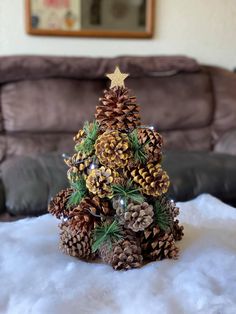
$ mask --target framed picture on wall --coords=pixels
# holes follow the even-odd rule
[[[112,37],[149,38],[153,36],[154,16],[154,0],[26,0],[26,20],[27,32],[32,35],[70,36],[99,37]]]

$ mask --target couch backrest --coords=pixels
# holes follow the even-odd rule
[[[96,58],[68,58],[46,57],[5,57],[0,59],[0,82],[1,86],[0,109],[0,159],[13,155],[20,155],[51,151],[68,152],[73,148],[72,137],[83,124],[84,120],[92,120],[98,100],[109,83],[104,77],[104,73],[113,71],[116,64],[120,65],[122,71],[130,73],[130,77],[126,83],[136,96],[141,108],[143,124],[155,126],[164,136],[167,148],[173,149],[204,150],[211,150],[220,139],[227,132],[235,127],[236,113],[236,84],[236,75],[228,71],[222,72],[218,69],[199,66],[194,59],[183,57],[123,57],[110,59]],[[229,118],[225,120],[224,113],[225,105],[227,109],[227,114],[231,113]],[[230,105],[226,105],[229,101]]]

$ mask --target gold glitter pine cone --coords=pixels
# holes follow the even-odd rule
[[[55,216],[58,219],[64,218],[68,216],[70,211],[71,210],[67,207],[67,203],[69,199],[69,198],[73,192],[74,191],[70,188],[60,191],[52,200],[51,200],[48,206],[48,212]]]
[[[110,131],[112,132],[107,131],[100,135],[95,143],[95,147],[96,155],[100,163],[112,169],[124,168],[128,163],[132,155],[129,145],[128,137],[126,134],[115,131]]]
[[[93,169],[89,175],[86,180],[86,185],[88,189],[92,194],[96,195],[101,198],[107,197],[110,198],[112,197],[112,185],[117,183],[116,179],[119,179],[119,174],[115,171],[109,168],[102,166],[102,167],[94,169]]]
[[[140,113],[139,115],[140,107],[136,103],[136,97],[130,97],[128,89],[123,87],[115,87],[104,91],[104,94],[102,98],[100,98],[100,104],[96,108],[96,112],[95,117],[100,126],[102,130],[116,130],[131,131],[140,125]]]
[[[147,165],[141,165],[139,166],[131,172],[131,176],[132,176],[134,182],[138,184],[141,187],[144,194],[152,196],[161,196],[161,195],[166,193],[168,190],[170,183],[169,178],[167,174],[162,168],[160,164],[151,163],[147,163]]]

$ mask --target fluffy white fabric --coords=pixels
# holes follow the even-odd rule
[[[208,195],[203,195],[189,202],[179,204],[182,209],[180,220],[185,226],[185,238],[179,245],[181,249],[181,254],[178,261],[166,260],[149,264],[140,269],[126,272],[116,272],[108,265],[83,262],[69,256],[63,255],[58,249],[58,237],[57,220],[49,215],[45,215],[39,218],[27,219],[11,223],[0,223],[1,248],[0,253],[0,313],[9,314],[75,314],[101,314],[147,314],[151,313],[174,314],[182,313],[223,314],[236,314],[236,209],[228,206]]]

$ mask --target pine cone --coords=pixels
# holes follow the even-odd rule
[[[125,133],[120,133],[117,131],[110,131],[112,132],[107,131],[100,135],[97,140],[95,144],[95,149],[97,158],[99,159],[100,163],[112,169],[124,168],[127,164],[132,155],[129,145],[128,137]]]
[[[175,220],[173,224],[173,234],[175,241],[179,241],[183,238],[184,234],[183,229],[184,231],[184,227],[180,225],[179,224],[179,220]]]
[[[153,210],[153,206],[145,202],[141,203],[143,204],[137,204],[131,203],[127,206],[126,210],[121,213],[119,208],[117,211],[118,217],[120,217],[122,223],[128,228],[134,231],[135,232],[142,231],[148,227],[153,221],[154,212]]]
[[[82,130],[79,130],[77,134],[73,137],[73,141],[74,140],[76,144],[80,144],[85,138],[86,137],[86,133],[85,133],[84,129],[80,129]]]
[[[67,208],[67,202],[70,196],[73,192],[74,191],[70,188],[60,191],[52,200],[51,200],[48,206],[48,212],[55,216],[57,219],[66,218],[69,214],[70,210],[71,209]]]
[[[94,163],[94,158],[90,156],[87,156],[81,152],[77,152],[79,153],[75,153],[72,157],[69,158],[64,160],[65,162],[70,168],[67,173],[68,180],[73,183],[77,181],[81,175],[84,175],[85,177],[89,174],[91,165]]]
[[[129,93],[127,88],[119,87],[115,87],[108,90],[105,90],[103,98],[100,99],[100,104],[96,108],[96,112],[95,116],[98,123],[99,123],[102,130],[116,130],[130,131],[134,129],[140,125],[140,116],[139,112],[140,108],[136,103],[136,97],[130,97]]]
[[[163,144],[163,140],[161,135],[157,132],[153,130],[146,128],[142,128],[138,129],[138,134],[139,142],[142,144],[148,143],[145,146],[145,150],[147,151],[148,155],[148,160],[151,161],[160,162],[162,158],[162,152],[161,152]]]
[[[101,198],[108,197],[108,198],[112,197],[112,184],[116,184],[116,179],[120,177],[119,176],[117,172],[103,166],[102,167],[95,169],[93,169],[87,178],[86,183],[86,185],[89,191],[95,195],[96,195]]]
[[[80,229],[79,227],[75,228],[71,225],[70,221],[68,221],[63,223],[59,226],[61,230],[60,235],[60,249],[65,253],[72,256],[87,260],[93,258],[94,256],[92,253],[92,242],[91,231],[86,229],[85,227],[84,227]]]
[[[96,215],[112,215],[114,211],[109,202],[96,196],[92,196],[90,197],[86,197],[83,199],[82,200],[79,205],[81,209],[85,210],[83,211],[88,211]]]
[[[149,260],[161,260],[165,258],[173,259],[177,259],[179,250],[176,246],[173,234],[169,232],[164,232],[160,230],[158,226],[154,226],[144,231],[143,234],[141,241],[141,245],[143,256]]]
[[[131,172],[131,176],[133,177],[133,181],[141,186],[144,194],[155,196],[159,196],[166,193],[168,190],[170,183],[169,178],[166,172],[162,169],[160,164],[149,163],[148,162],[146,166],[141,165],[135,169]]]
[[[100,250],[100,255],[104,262],[105,262],[109,264],[116,270],[128,270],[132,268],[137,268],[141,267],[143,259],[141,253],[141,249],[139,245],[135,240],[127,239],[123,239],[114,244],[112,248],[111,248],[107,245],[102,246]]]

